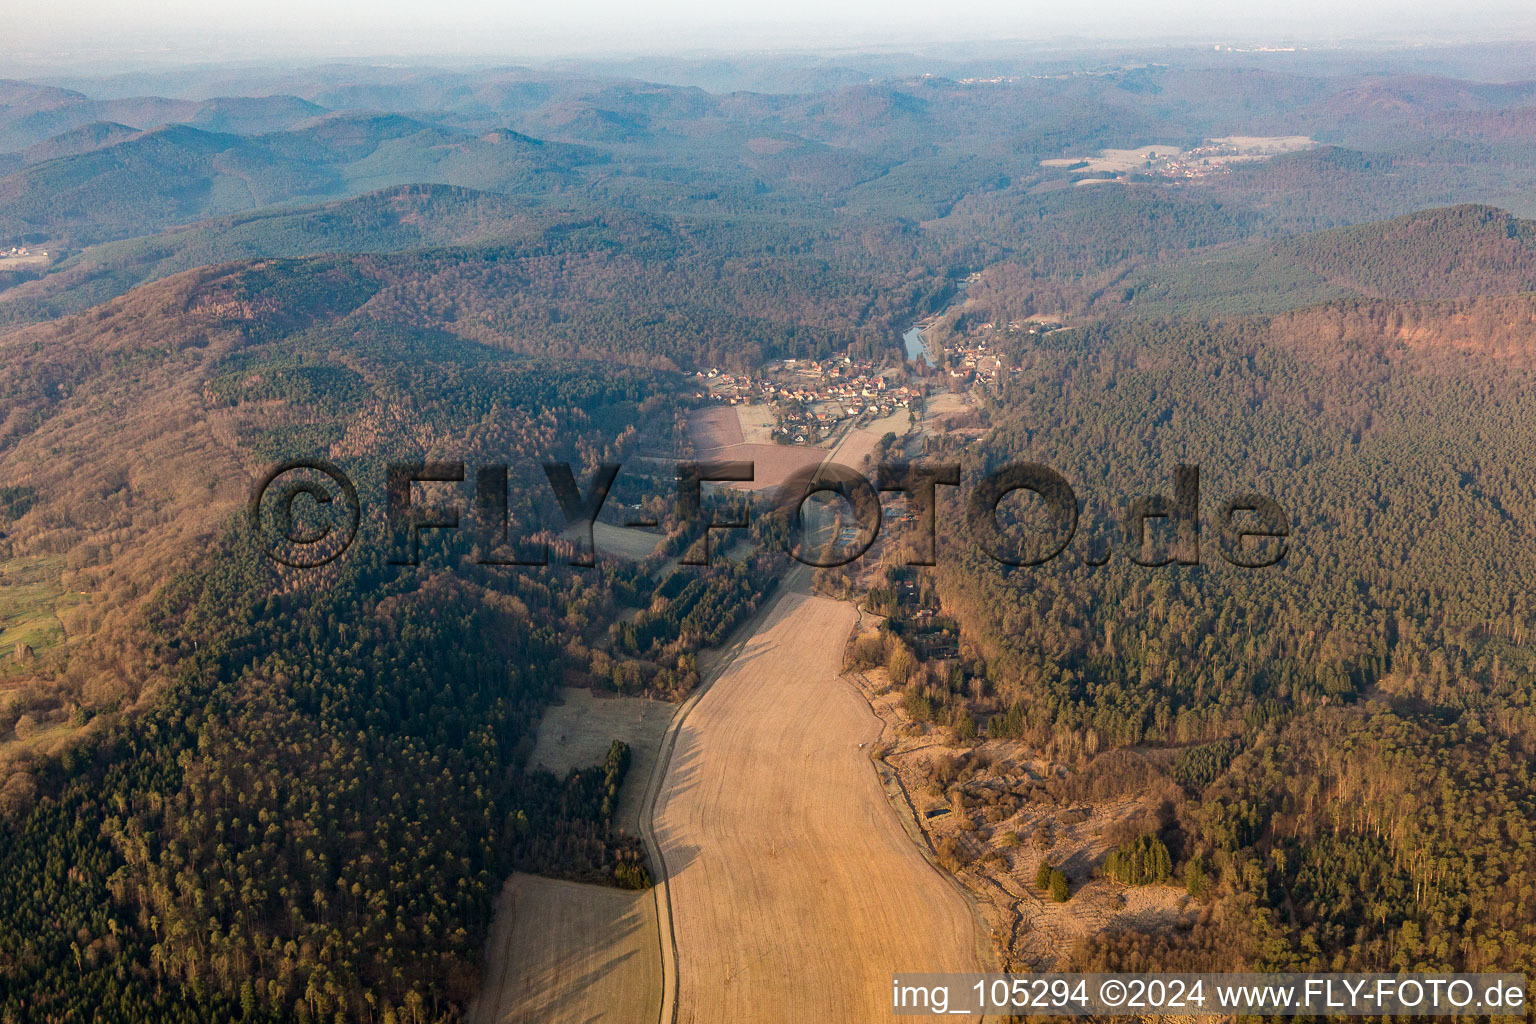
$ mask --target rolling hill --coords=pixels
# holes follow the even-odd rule
[[[23,164],[33,164],[55,159],[79,155],[126,139],[137,133],[136,129],[115,122],[103,121],[89,124],[60,134],[29,147],[20,154]]]
[[[600,158],[588,151],[507,133],[490,141],[397,115],[335,114],[307,120],[293,130],[247,137],[176,124],[138,133],[93,149],[34,164],[0,180],[0,238],[45,238],[57,246],[86,244],[155,231],[172,225],[303,199],[357,194],[401,183],[437,183],[506,191],[540,190],[577,179],[574,168]]]
[[[1329,283],[1370,297],[1404,299],[1439,299],[1536,291],[1536,222],[1519,219],[1502,210],[1485,205],[1465,205],[1419,212],[1389,221],[1357,225],[1286,240],[1273,245],[1277,256],[1307,269]]]
[[[1397,300],[1436,300],[1508,295],[1536,291],[1536,223],[1487,205],[1468,204],[1422,211],[1391,220],[1354,225],[1265,242],[1247,243],[1169,260],[1140,269],[1131,277],[1130,292],[1139,313],[1155,315],[1185,312],[1222,313],[1279,312],[1352,296]]]
[[[119,122],[141,130],[172,123],[185,123],[210,130],[241,134],[254,134],[282,130],[326,112],[329,108],[294,96],[278,95],[250,97],[224,96],[195,100],[150,96],[95,99],[76,91],[25,82],[0,80],[0,153],[22,151],[49,139],[98,122]]]
[[[260,134],[289,129],[305,121],[328,113],[327,108],[297,97],[280,95],[253,97],[218,97],[201,102],[183,122],[206,130],[240,134]]]
[[[539,714],[562,685],[677,699],[699,683],[715,646],[782,581],[771,516],[735,565],[672,569],[663,563],[691,540],[666,499],[704,369],[777,377],[776,408],[754,407],[755,430],[842,403],[801,389],[864,364],[928,391],[915,434],[836,447],[959,462],[968,482],[1007,462],[1040,458],[1081,489],[1081,531],[1059,562],[1007,571],[958,532],[944,536],[935,566],[902,568],[894,529],[864,575],[817,572],[814,585],[865,602],[880,622],[848,651],[828,614],[827,651],[855,656],[904,750],[884,750],[945,871],[993,879],[999,953],[1060,958],[1057,969],[1530,970],[1533,948],[1525,900],[1536,878],[1536,656],[1526,598],[1536,572],[1530,460],[1536,413],[1536,94],[1530,84],[1447,79],[1417,55],[1413,75],[1377,74],[1383,55],[1181,53],[950,58],[911,54],[673,64],[676,80],[778,84],[774,92],[730,92],[624,78],[642,66],[209,68],[0,86],[0,240],[43,239],[56,263],[0,273],[0,923],[0,1020],[457,1024],[472,993],[495,894],[509,871],[645,885],[640,845],[609,827],[626,752],[561,778],[528,768]],[[462,457],[468,470],[507,461],[508,536],[535,537],[559,512],[538,462],[661,464],[656,477],[617,484],[669,534],[592,568],[490,565],[468,526],[479,479],[438,482],[466,514],[463,530],[424,538],[421,565],[400,565],[384,523],[385,465]],[[307,576],[273,564],[241,515],[253,481],[275,462],[308,454],[343,465],[364,497],[360,543]],[[1292,528],[1279,564],[1241,571],[1209,517],[1198,564],[1140,565],[1120,500],[1163,491],[1185,463],[1199,463],[1207,517],[1230,495],[1272,494]],[[1324,145],[1258,163],[1079,189],[1043,158],[1245,133],[1308,134]],[[678,943],[717,962],[677,988],[706,1009],[722,970],[767,985],[787,964],[723,963],[707,935],[740,919],[686,872],[714,870],[691,841],[667,843],[679,898],[723,911]],[[768,830],[740,850],[764,866],[833,864],[821,846],[790,850]],[[931,314],[941,367],[902,363],[900,332]],[[1116,864],[1157,849],[1165,859],[1151,891]],[[1025,891],[1038,865],[1061,877],[1061,903]],[[869,761],[844,723],[839,758],[868,776]],[[1143,527],[1141,550],[1176,538]]]
[[[311,1005],[358,1020],[376,1005],[422,1008],[421,1020],[462,1020],[501,877],[515,869],[608,882],[637,856],[635,840],[611,833],[608,809],[623,763],[556,776],[522,767],[539,710],[564,678],[559,662],[581,634],[565,625],[564,609],[610,600],[605,577],[562,568],[488,576],[434,565],[378,576],[381,531],[335,571],[285,580],[240,528],[251,481],[277,458],[316,453],[345,462],[372,506],[381,467],[414,446],[392,424],[490,460],[535,453],[574,460],[633,434],[642,402],[670,395],[675,376],[511,355],[434,331],[341,326],[382,283],[348,259],[206,267],[146,286],[85,314],[0,335],[0,571],[38,577],[67,638],[27,660],[6,658],[0,733],[0,1005],[70,1016],[85,1005],[141,1020],[230,1020],[259,1008],[262,1021],[306,1019]],[[212,793],[237,776],[255,803],[237,812]],[[287,963],[251,973],[271,944],[293,946]],[[373,623],[347,641],[325,623]],[[323,794],[368,790],[340,810]],[[138,807],[120,832],[107,807]],[[151,849],[129,835],[185,836]],[[297,641],[308,649],[298,673],[286,662]],[[514,508],[532,506],[531,492],[514,484]],[[212,934],[238,938],[208,958]],[[252,844],[244,822],[272,822]],[[336,643],[298,639],[313,629],[336,636]],[[279,909],[298,884],[304,906]]]
[[[47,276],[0,291],[0,324],[17,324],[75,313],[115,297],[140,284],[206,265],[265,257],[299,257],[338,252],[358,253],[391,252],[434,246],[475,244],[495,240],[514,240],[534,229],[541,217],[515,197],[445,185],[403,185],[352,198],[303,207],[283,207],[212,219],[154,234],[92,246],[54,266]]]

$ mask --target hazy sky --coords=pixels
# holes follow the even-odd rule
[[[584,52],[678,51],[691,49],[834,48],[842,46],[1004,38],[1041,41],[1066,35],[1113,39],[1173,36],[1270,43],[1279,37],[1315,43],[1372,36],[1433,41],[1437,34],[1490,39],[1536,36],[1533,0],[1297,0],[1287,3],[1246,0],[1100,0],[1000,2],[996,0],[776,0],[766,3],[691,0],[554,0],[547,2],[468,0],[262,0],[234,4],[225,0],[0,0],[0,18],[12,56],[36,60],[101,55],[230,58],[249,56],[475,55],[534,58]]]

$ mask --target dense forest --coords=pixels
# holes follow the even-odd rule
[[[1536,868],[1528,849],[1535,812],[1525,768],[1533,752],[1533,661],[1523,595],[1531,575],[1530,481],[1515,469],[1530,438],[1531,321],[1503,316],[1497,346],[1462,344],[1444,304],[1383,306],[1378,315],[1403,328],[1382,332],[1352,306],[1228,324],[1129,321],[1050,334],[1017,351],[1025,369],[989,403],[986,443],[956,448],[970,475],[1020,458],[1046,462],[1070,480],[1084,505],[1077,538],[1059,559],[1014,570],[992,561],[964,532],[960,505],[948,508],[947,555],[931,573],[945,614],[958,622],[962,642],[948,672],[892,666],[923,720],[986,725],[985,737],[1017,740],[1083,772],[1079,790],[1029,794],[1047,803],[1161,793],[1161,830],[1111,850],[1102,871],[1130,885],[1177,876],[1209,906],[1192,933],[1100,935],[1074,954],[1083,966],[1138,969],[1248,962],[1269,969],[1530,969],[1532,944],[1524,898]],[[1201,545],[1197,564],[1146,567],[1123,522],[1138,497],[1173,493],[1175,464],[1200,465]],[[1227,494],[1254,490],[1276,499],[1292,525],[1281,564],[1255,571],[1233,567],[1217,553],[1215,516]],[[1178,539],[1169,525],[1151,524],[1152,543],[1167,553]],[[1135,750],[1131,765],[1096,772],[1098,760]],[[1041,528],[1019,507],[1011,530]]]
[[[501,879],[513,868],[644,884],[636,839],[611,833],[607,823],[627,758],[621,746],[604,764],[563,778],[521,771],[541,705],[559,682],[559,617],[602,590],[601,578],[513,576],[474,583],[444,574],[405,576],[378,560],[352,561],[322,589],[288,587],[249,538],[236,534],[206,570],[180,577],[160,596],[148,625],[155,644],[196,648],[180,658],[178,678],[142,717],[98,732],[31,776],[5,825],[5,977],[0,994],[7,1011],[40,1020],[88,1012],[114,1019],[389,1019],[443,1019],[472,994],[477,958]]]
[[[379,281],[346,261],[324,260],[191,274],[84,320],[12,334],[10,417],[9,465],[32,484],[5,490],[6,551],[56,551],[72,583],[118,604],[65,658],[38,660],[30,689],[4,711],[12,746],[3,784],[0,848],[7,862],[0,1005],[21,1019],[55,1019],[90,1010],[108,1019],[455,1020],[475,990],[479,957],[500,882],[513,868],[634,888],[650,884],[638,838],[610,825],[628,751],[563,778],[527,768],[536,722],[555,689],[574,678],[625,692],[681,695],[697,682],[693,657],[758,605],[777,573],[771,556],[666,574],[658,563],[687,547],[700,527],[669,512],[661,526],[672,538],[655,562],[592,561],[559,541],[560,517],[539,460],[566,460],[583,483],[601,461],[621,461],[641,443],[669,450],[679,379],[673,374],[521,355],[440,332],[348,316],[380,293]],[[509,467],[506,534],[552,546],[548,568],[491,566],[477,526],[423,542],[420,568],[396,566],[396,538],[383,519],[384,467],[437,452]],[[268,559],[238,512],[240,468],[311,454],[342,461],[371,504],[352,553],[315,574],[287,571]],[[48,464],[36,443],[60,428],[80,437],[79,412],[128,402],[147,407],[147,424],[100,438],[89,463]],[[146,515],[173,544],[114,558],[102,539],[147,530]],[[72,734],[55,757],[27,752],[31,721]],[[189,493],[181,489],[186,451],[218,452]],[[606,637],[626,607],[641,611],[611,650]],[[196,404],[197,418],[169,416],[177,401]],[[148,333],[144,326],[175,322],[176,334]],[[133,475],[108,486],[122,458]]]

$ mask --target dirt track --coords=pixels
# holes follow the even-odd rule
[[[890,976],[895,971],[981,971],[974,917],[954,886],[929,865],[904,832],[861,745],[875,739],[881,727],[853,687],[837,678],[841,654],[855,615],[850,605],[809,595],[790,584],[720,676],[681,720],[655,803],[654,833],[669,877],[662,898],[663,935],[675,935],[678,1021],[687,1024],[801,1021],[880,1022],[890,1017]]]

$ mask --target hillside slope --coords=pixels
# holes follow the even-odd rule
[[[475,244],[492,240],[513,240],[532,231],[544,219],[517,198],[445,185],[402,185],[352,198],[299,207],[283,207],[210,219],[142,237],[94,245],[52,267],[47,276],[0,291],[0,325],[43,320],[81,311],[113,298],[142,283],[206,265],[247,259],[300,257],[335,252],[358,253],[392,252],[432,246]]]
[[[1466,205],[1424,211],[1393,220],[1341,228],[1279,242],[1273,248],[1276,255],[1308,270],[1330,283],[1370,297],[1397,299],[1442,299],[1536,291],[1536,221],[1521,220],[1502,210],[1485,205]]]
[[[1282,312],[1349,296],[1414,301],[1510,295],[1536,291],[1536,221],[1524,220],[1492,206],[1468,204],[1418,212],[1390,220],[1359,224],[1276,240],[1213,249],[1181,259],[1170,259],[1137,271],[1130,280],[1138,311],[1146,314]]]

